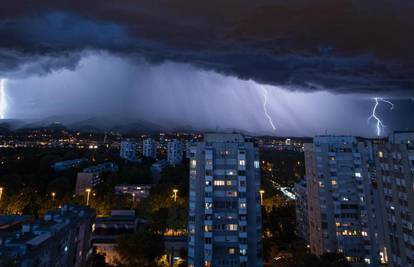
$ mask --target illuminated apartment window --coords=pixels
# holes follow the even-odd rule
[[[190,168],[196,168],[196,159],[195,161],[194,159],[190,161]]]
[[[238,227],[238,225],[236,224],[228,224],[227,226],[227,230],[232,231],[237,231]]]
[[[241,166],[245,166],[246,165],[246,161],[244,160],[239,160],[239,165]]]
[[[214,186],[224,186],[225,185],[225,181],[223,180],[214,180]]]
[[[226,182],[227,186],[232,186],[232,184],[233,184],[231,180],[227,180]]]
[[[336,180],[332,180],[331,182],[333,186],[336,186],[337,185],[337,181]]]
[[[228,250],[228,254],[235,254],[235,248],[229,248]]]
[[[247,208],[247,204],[245,203],[240,203],[240,208]]]
[[[236,171],[234,170],[226,170],[226,175],[236,175]]]
[[[384,157],[384,153],[381,151],[379,151],[378,154],[379,158],[383,158]]]
[[[254,161],[254,166],[255,168],[259,168],[260,166],[259,161]]]
[[[211,232],[212,230],[212,226],[210,225],[205,225],[204,228],[205,228],[204,231],[207,232]]]
[[[356,172],[355,175],[355,177],[361,178],[362,176],[360,172]]]

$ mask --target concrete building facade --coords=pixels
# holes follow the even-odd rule
[[[392,133],[387,143],[375,145],[375,150],[376,174],[380,196],[383,218],[385,247],[381,255],[384,262],[388,262],[388,266],[393,267],[410,267],[414,266],[414,233],[413,229],[414,219],[414,132],[401,131]]]
[[[213,266],[217,267],[226,266],[258,267],[263,265],[262,255],[261,222],[262,223],[259,191],[260,187],[260,171],[258,150],[240,134],[223,134],[214,133],[205,135],[203,142],[194,143],[189,149],[190,163],[189,223],[188,260],[189,266]]]
[[[380,262],[379,255],[379,246],[378,235],[382,233],[378,225],[378,217],[381,213],[377,202],[376,191],[374,187],[375,180],[372,174],[372,147],[369,142],[358,142],[356,138],[351,136],[316,136],[312,144],[305,144],[306,186],[306,198],[308,221],[307,227],[309,244],[311,252],[318,255],[329,252],[336,252],[343,253],[348,260],[355,266],[378,266]]]
[[[183,149],[182,144],[179,140],[175,139],[171,140],[173,141],[168,142],[167,161],[168,159],[169,164],[174,166],[181,163],[183,158]]]
[[[129,139],[122,141],[120,145],[120,157],[128,161],[137,161],[138,158],[136,152],[137,154],[137,146],[136,142],[130,139]]]
[[[144,157],[146,157],[156,159],[157,157],[157,145],[156,141],[151,138],[150,138],[143,140],[143,152],[142,152]]]

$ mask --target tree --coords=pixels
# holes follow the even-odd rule
[[[121,261],[120,265],[128,266],[154,266],[156,258],[160,257],[164,253],[164,249],[163,236],[148,228],[141,229],[141,230],[134,234],[129,234],[121,235],[118,239],[116,250],[120,256]]]

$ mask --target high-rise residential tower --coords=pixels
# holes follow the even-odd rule
[[[190,162],[189,225],[188,266],[212,266],[216,267],[225,266],[259,267],[263,265],[262,255],[261,224],[262,223],[259,190],[260,190],[260,174],[258,150],[240,134],[226,134],[213,133],[205,135],[204,142],[194,143],[189,149]]]
[[[120,147],[120,157],[129,161],[137,161],[136,148],[137,147],[136,142],[130,139],[129,139],[122,141]]]
[[[148,138],[143,141],[143,156],[151,158],[156,159],[157,155],[157,143],[152,138]]]
[[[356,138],[351,136],[316,136],[312,144],[305,144],[306,184],[306,197],[308,224],[305,228],[308,232],[308,240],[311,252],[319,255],[329,252],[336,252],[343,253],[348,260],[355,266],[378,266],[379,262],[380,247],[378,237],[381,233],[378,223],[381,215],[377,200],[377,192],[374,186],[376,181],[372,175],[372,147],[370,142],[358,142]]]
[[[384,261],[388,261],[388,266],[397,267],[410,267],[414,266],[414,232],[413,228],[414,220],[414,132],[404,131],[399,131],[392,134],[387,143],[375,145],[375,150],[376,174],[380,196],[383,218],[385,248],[381,255]]]
[[[174,139],[169,142],[168,143],[167,159],[169,163],[169,164],[174,166],[182,162],[183,155],[183,151],[181,142],[179,140],[175,139]]]

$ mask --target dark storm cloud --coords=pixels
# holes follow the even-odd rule
[[[104,50],[130,58],[144,56],[149,62],[158,63],[168,60],[189,63],[195,66],[246,79],[252,79],[258,82],[285,86],[295,90],[329,90],[340,93],[378,93],[396,95],[408,95],[414,92],[414,54],[412,50],[414,43],[414,3],[406,0],[385,1],[327,0],[307,1],[303,0],[283,1],[258,0],[254,1],[235,0],[223,1],[193,1],[187,0],[165,1],[143,0],[73,1],[32,1],[22,2],[3,1],[0,11],[0,58],[0,72],[12,71],[44,73],[53,69],[65,67],[74,68],[83,51]],[[28,70],[21,66],[33,65]],[[39,60],[41,64],[33,64]]]

